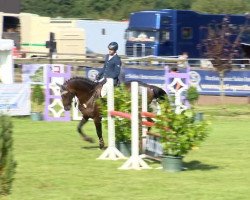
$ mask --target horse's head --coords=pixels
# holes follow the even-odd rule
[[[62,101],[64,108],[65,111],[69,111],[71,107],[73,96],[74,98],[75,94],[69,91],[65,85],[61,85],[57,84],[60,88],[61,95]]]

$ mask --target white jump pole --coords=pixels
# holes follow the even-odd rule
[[[148,105],[147,98],[147,88],[145,87],[141,87],[141,94],[142,102],[141,100],[142,106],[142,112],[146,112],[148,111],[147,109]],[[146,149],[146,142],[147,138],[146,140],[147,135],[148,127],[144,126],[142,126],[142,152],[144,153]],[[142,117],[142,121],[147,121],[146,117]]]
[[[131,117],[132,143],[132,153],[131,157],[118,169],[127,169],[125,170],[132,169],[138,170],[143,169],[150,169],[146,162],[145,163],[139,155],[139,120],[138,103],[139,105],[138,91],[139,85],[138,87],[138,82],[132,82],[131,85]]]
[[[123,159],[127,158],[115,147],[115,121],[113,117],[111,116],[110,111],[114,111],[114,87],[113,80],[112,78],[108,78],[107,81],[108,90],[107,91],[107,103],[108,117],[107,115],[108,121],[108,147],[98,159],[107,160],[112,160]]]

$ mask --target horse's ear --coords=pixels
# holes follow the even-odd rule
[[[56,84],[57,86],[61,88],[63,86],[61,84],[57,83]]]
[[[65,86],[58,83],[55,84],[59,87],[61,88],[59,89],[66,90]]]

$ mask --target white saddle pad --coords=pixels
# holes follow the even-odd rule
[[[105,97],[107,94],[107,89],[108,85],[107,87],[107,82],[102,86],[101,93],[101,97]]]

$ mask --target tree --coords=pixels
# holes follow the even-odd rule
[[[250,6],[249,5],[250,1],[248,0],[220,0],[218,4],[218,0],[196,0],[196,1],[192,3],[191,9],[194,10],[207,13],[218,14],[236,14],[248,12],[250,10]]]
[[[158,9],[185,9],[183,10],[187,9],[190,9],[193,1],[195,0],[174,0],[176,1],[170,0],[157,0],[155,1],[155,5],[154,7]]]
[[[128,19],[131,12],[139,11],[144,10],[167,9],[190,9],[191,3],[195,0],[178,0],[174,1],[168,0],[158,0],[154,1],[148,0],[136,0],[138,1],[130,0],[108,0],[110,1],[102,0],[42,0],[21,0],[21,8],[22,12],[35,13],[43,16],[56,17],[80,18],[107,19],[120,20],[124,19]]]
[[[224,99],[224,76],[226,72],[231,70],[232,66],[232,59],[239,57],[241,50],[240,42],[241,40],[242,34],[248,27],[248,21],[249,17],[247,15],[245,25],[237,27],[236,25],[231,24],[229,16],[225,16],[222,21],[222,23],[216,24],[211,24],[207,27],[203,27],[200,29],[205,29],[207,33],[207,38],[204,39],[200,47],[201,51],[204,52],[204,57],[211,59],[213,66],[219,74],[220,80],[221,98],[222,103]]]
[[[16,162],[14,160],[13,151],[13,147],[12,128],[13,128],[12,123],[10,117],[4,115],[0,115],[0,197],[1,199],[1,195],[6,195],[10,194],[11,190],[12,183],[14,179],[15,170],[16,166]]]
[[[118,20],[124,19],[128,19],[131,12],[142,10],[152,10],[154,6],[154,2],[150,0],[140,0],[136,1],[130,0],[113,0],[109,1],[103,0],[89,0],[86,4],[86,8],[88,11],[88,17],[95,18],[102,18]]]
[[[79,7],[74,6],[76,5],[77,0],[42,0],[44,1],[36,0],[22,0],[21,3],[21,11],[24,12],[32,13],[44,16],[55,17],[73,17],[75,16],[74,9]],[[82,5],[84,5],[84,0],[83,3]]]
[[[43,16],[56,17],[78,18],[111,19],[115,20],[128,19],[131,12],[139,11],[144,10],[167,9],[178,9],[189,10],[189,9],[207,13],[220,14],[231,14],[244,13],[250,11],[250,0],[219,0],[219,4],[217,0],[158,0],[154,1],[148,0],[136,0],[138,1],[130,0],[70,0],[21,0],[21,8],[22,12],[35,13]]]

